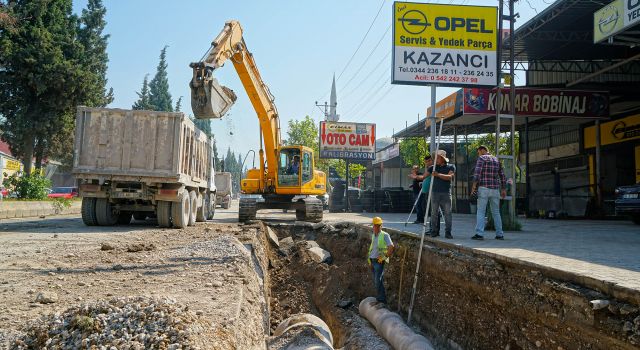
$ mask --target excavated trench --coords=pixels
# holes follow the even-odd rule
[[[413,316],[413,327],[422,329],[436,349],[636,349],[640,343],[640,296],[610,286],[598,287],[575,278],[533,265],[489,255],[446,243],[431,241],[424,245]],[[368,249],[371,228],[347,223],[333,225],[297,223],[293,224],[272,224],[268,227],[277,236],[279,247],[271,242],[265,250],[268,268],[267,278],[270,334],[285,319],[295,314],[310,313],[322,318],[331,329],[335,349],[391,349],[389,345],[358,312],[358,305],[364,298],[374,295],[369,269],[364,258]],[[417,259],[419,239],[397,232],[390,232],[398,249],[384,275],[390,309],[406,318]],[[308,248],[317,245],[331,253],[331,260],[319,263]],[[272,341],[270,349],[279,349]]]

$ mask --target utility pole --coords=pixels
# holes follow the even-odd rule
[[[498,61],[498,79],[497,96],[496,119],[496,158],[507,160],[510,166],[507,172],[512,181],[510,191],[508,194],[510,198],[509,209],[510,222],[514,224],[516,216],[516,165],[518,157],[515,147],[515,124],[516,120],[515,95],[515,79],[514,75],[515,61],[514,33],[515,27],[515,19],[520,16],[514,12],[514,4],[516,0],[508,0],[509,15],[504,17],[504,0],[499,0],[499,26]],[[501,90],[503,86],[502,79],[502,54],[504,46],[502,32],[504,19],[509,21],[509,75],[510,79],[509,84],[509,114],[502,114],[503,99]],[[501,119],[508,119],[510,123],[509,133],[511,154],[507,155],[500,155],[500,148]]]

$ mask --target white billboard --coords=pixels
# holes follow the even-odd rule
[[[320,158],[362,160],[375,160],[375,124],[365,123],[331,122],[324,121],[320,121],[320,137],[319,142]]]

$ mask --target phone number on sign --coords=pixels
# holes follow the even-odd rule
[[[495,72],[489,71],[466,69],[439,68],[433,68],[411,67],[398,67],[399,72],[404,73],[419,73],[432,74],[437,75],[437,74],[465,76],[476,77],[493,77]]]
[[[479,82],[479,79],[476,77],[463,77],[459,76],[441,75],[416,75],[414,78],[415,81],[437,81],[442,82],[463,83],[467,83],[474,84]]]

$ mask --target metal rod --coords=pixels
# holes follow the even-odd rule
[[[430,93],[431,95],[431,114],[429,117],[431,122],[430,125],[430,135],[431,139],[430,144],[430,154],[433,156],[435,152],[436,136],[436,85],[431,85]]]
[[[596,132],[595,169],[596,177],[595,181],[596,189],[597,203],[599,208],[602,208],[601,180],[601,131],[600,120],[596,120],[595,124]]]
[[[510,130],[511,142],[511,152],[512,156],[511,173],[512,182],[511,191],[511,202],[509,207],[509,211],[511,219],[511,223],[515,223],[516,213],[516,170],[517,154],[515,146],[515,124],[516,120],[515,117],[516,113],[515,98],[516,93],[515,88],[515,78],[514,74],[515,54],[513,35],[515,28],[514,0],[509,0],[510,32],[510,102],[511,126]]]
[[[582,82],[590,79],[604,73],[614,69],[635,60],[640,58],[640,53],[633,56],[617,63],[602,69],[598,71],[584,76],[580,78],[566,84],[566,87],[570,87],[578,84]]]
[[[416,272],[415,272],[411,298],[410,305],[408,312],[407,324],[409,325],[411,321],[412,312],[414,304],[417,284],[422,252],[423,248],[424,240],[426,232],[427,224],[426,216],[429,211],[430,207],[434,180],[432,171],[431,175],[432,177],[430,184],[429,191],[427,199],[427,204],[425,210],[425,219],[422,226],[423,226],[417,261],[416,266]],[[434,160],[433,168],[435,169],[437,158],[437,151],[439,148],[439,138],[441,135],[443,127],[444,118],[442,118],[440,122],[440,128],[438,136],[436,143],[435,151],[432,156]],[[432,108],[435,109],[435,104]]]

